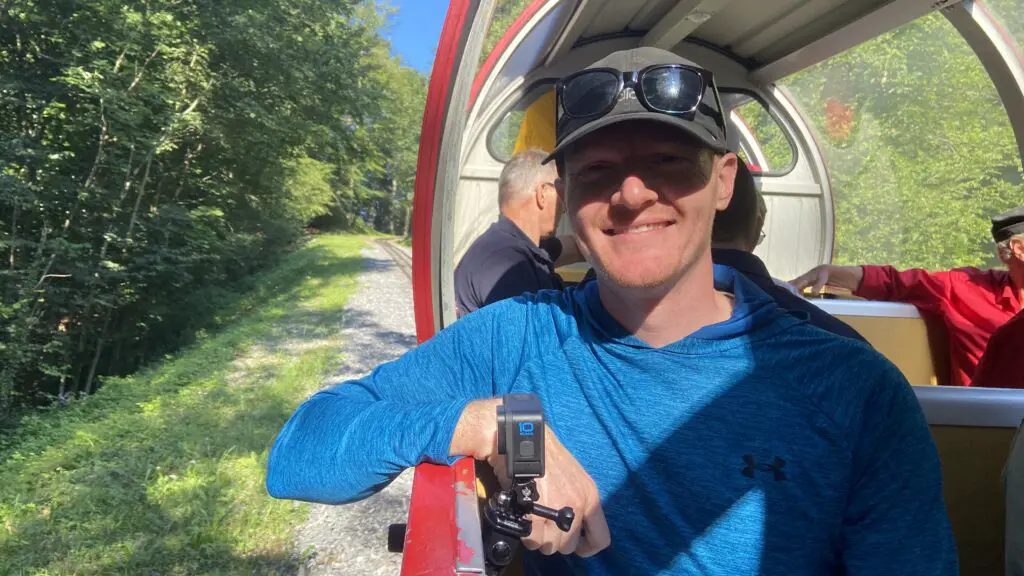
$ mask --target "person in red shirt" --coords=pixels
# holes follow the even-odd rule
[[[1024,389],[1024,368],[1021,364],[1021,357],[1024,352],[1024,313],[1023,311],[994,332],[979,363],[971,385],[975,387],[1004,388]]]
[[[901,271],[889,266],[818,266],[790,283],[799,290],[813,285],[812,293],[817,295],[825,285],[846,289],[865,299],[903,302],[915,305],[922,314],[940,317],[949,332],[950,384],[970,387],[979,361],[994,331],[1021,311],[1024,298],[1024,205],[992,218],[992,232],[1000,258],[1007,266],[1007,270],[984,270],[968,267],[939,272],[929,272],[919,269]]]

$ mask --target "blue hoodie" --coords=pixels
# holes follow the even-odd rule
[[[383,488],[404,469],[422,462],[453,463],[447,452],[460,413],[469,401],[513,392],[539,395],[550,428],[596,482],[612,536],[611,546],[593,557],[527,555],[527,568],[549,574],[600,574],[957,575],[956,550],[943,499],[939,458],[920,407],[909,384],[894,366],[862,342],[829,334],[785,312],[759,288],[730,268],[715,265],[715,287],[736,296],[732,317],[657,350],[623,329],[600,304],[597,283],[509,299],[471,313],[400,359],[380,366],[364,378],[316,393],[295,412],[278,436],[270,455],[267,486],[273,497],[339,504],[362,499]]]

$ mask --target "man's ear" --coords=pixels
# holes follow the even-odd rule
[[[719,161],[719,168],[717,176],[713,173],[713,177],[717,177],[719,183],[718,190],[718,196],[716,199],[716,209],[721,212],[728,207],[733,195],[735,184],[736,175],[738,170],[737,158],[734,153],[726,153]]]
[[[549,201],[545,193],[546,189],[546,185],[543,183],[537,183],[534,188],[535,201],[539,210],[543,212],[547,205]]]
[[[1024,238],[1015,237],[1010,240],[1010,251],[1014,258],[1023,263],[1024,263]]]

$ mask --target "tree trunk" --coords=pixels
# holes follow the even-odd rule
[[[391,188],[390,202],[388,218],[388,234],[395,234],[396,224],[396,212],[395,208],[399,206],[399,201],[397,197],[397,181],[392,173],[390,180],[390,190]]]
[[[110,314],[108,313],[96,344],[96,348],[92,359],[87,377],[83,389],[86,397],[92,393],[92,384],[96,371],[96,369],[105,341],[107,329],[109,325]]]
[[[143,178],[140,184],[139,189],[133,209],[127,231],[125,236],[126,244],[125,250],[128,244],[131,240],[131,235],[137,220],[138,209],[142,199],[146,191],[146,187],[150,172],[151,164],[157,148],[162,143],[162,139],[149,153]]]
[[[108,132],[107,122],[105,116],[105,103],[101,97],[100,102],[100,114],[101,128],[97,146],[97,151],[90,171],[80,191],[76,196],[75,202],[62,227],[62,239],[66,236],[72,225],[74,218],[78,211],[82,198],[92,185],[104,155],[104,145]],[[45,267],[35,287],[36,291],[42,286],[46,278],[50,277],[49,272],[58,256],[55,250]]]
[[[126,93],[129,93],[136,88],[140,81],[143,75],[145,70],[148,65],[152,60],[160,51],[159,45],[149,56],[142,66],[142,68],[138,69],[133,79],[133,81],[126,91]]]
[[[86,301],[85,310],[81,317],[86,321],[91,313],[93,302],[94,304],[96,282],[95,278],[99,278],[102,267],[109,247],[110,239],[113,235],[115,218],[112,218],[110,223],[107,228],[96,265],[96,270],[93,275],[88,281],[89,285],[89,291]],[[123,187],[114,211],[115,213],[120,209],[121,205],[131,186],[132,166],[134,157],[135,147],[133,142],[130,149],[130,154]],[[79,354],[83,351],[88,333],[88,330],[83,330],[79,340],[77,350]]]
[[[13,6],[14,0],[6,0],[6,1],[2,9],[0,9],[0,19],[5,18],[8,14],[12,6]]]
[[[9,270],[13,271],[15,266],[15,249],[18,213],[18,206],[16,202],[13,205],[13,209],[11,229],[10,240],[9,266]]]

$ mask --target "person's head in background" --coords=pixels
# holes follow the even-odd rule
[[[505,165],[499,179],[499,208],[502,214],[514,222],[535,243],[555,232],[561,213],[560,202],[555,185],[557,174],[555,166],[542,164],[547,154],[540,149],[530,148],[517,153]]]
[[[732,199],[726,209],[718,212],[715,216],[712,232],[712,247],[718,249],[734,249],[752,253],[763,238],[763,231],[767,210],[763,197],[758,191],[752,174],[747,165],[737,157],[737,167]]]
[[[999,258],[1008,268],[1014,281],[1019,289],[1024,290],[1024,205],[998,215],[992,219],[992,232]]]

